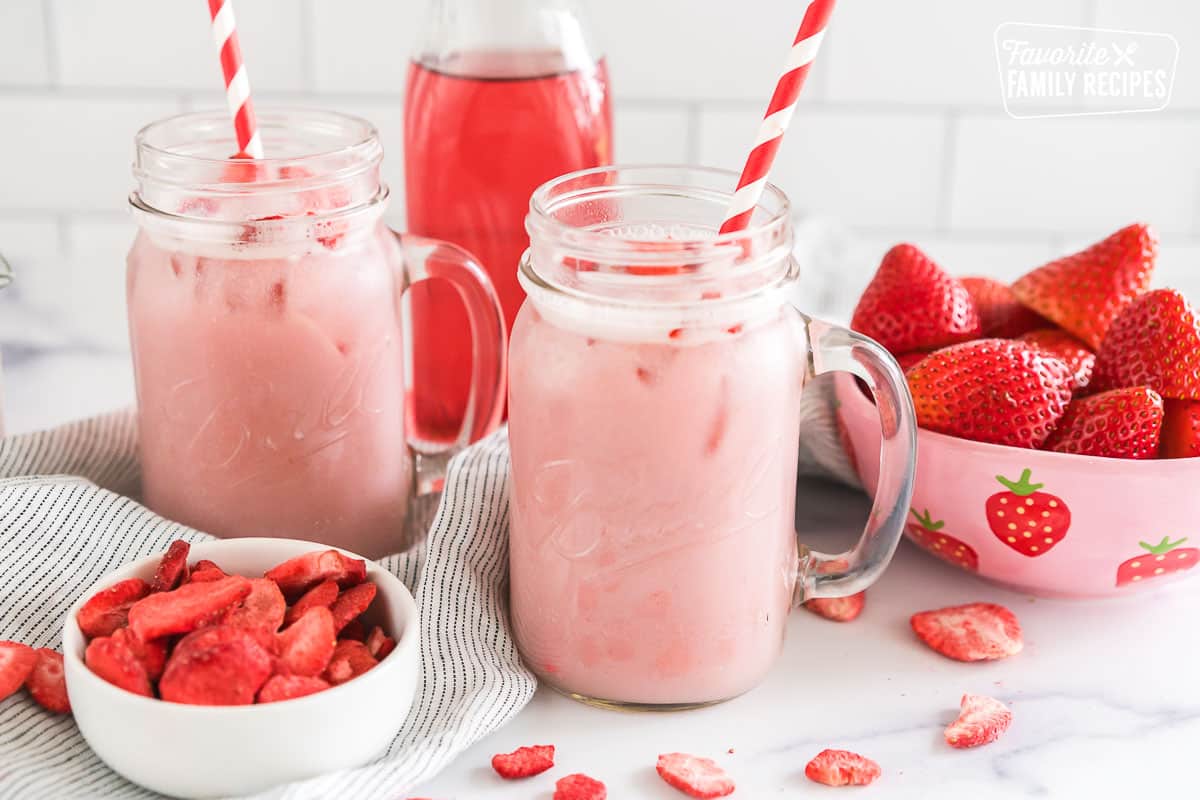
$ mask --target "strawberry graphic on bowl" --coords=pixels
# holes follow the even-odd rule
[[[1030,482],[1032,470],[1024,469],[1016,482],[999,475],[995,478],[1008,490],[991,495],[986,502],[986,515],[989,526],[999,540],[1020,554],[1030,557],[1037,557],[1045,554],[1066,536],[1070,525],[1071,515],[1065,503],[1057,496],[1039,491],[1045,485]]]
[[[922,515],[914,509],[909,510],[918,522],[906,525],[906,533],[914,542],[938,558],[970,571],[978,571],[978,556],[975,550],[965,543],[941,530],[945,524],[942,520],[934,520],[927,508]]]
[[[1173,542],[1165,536],[1156,546],[1143,541],[1138,543],[1147,553],[1127,560],[1120,565],[1117,572],[1116,586],[1120,587],[1137,583],[1152,578],[1189,569],[1195,566],[1200,559],[1200,549],[1193,547],[1179,548],[1186,541],[1186,537]]]

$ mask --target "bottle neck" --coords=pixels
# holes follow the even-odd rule
[[[418,43],[416,60],[426,68],[454,75],[484,78],[515,78],[532,77],[574,70],[592,70],[598,58],[584,23],[582,4],[576,0],[433,0],[422,38]]]

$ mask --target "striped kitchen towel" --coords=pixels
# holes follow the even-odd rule
[[[383,756],[363,767],[277,788],[255,796],[263,800],[343,798],[393,800],[438,773],[460,752],[513,717],[532,697],[537,681],[521,663],[507,624],[508,448],[503,430],[455,457],[423,549],[379,561],[413,591],[420,612],[422,681],[408,719]],[[134,501],[137,489],[136,422],[133,412],[122,412],[48,431],[0,440],[0,637],[59,649],[63,613],[99,578],[125,562],[163,551],[173,538],[199,542],[210,537],[159,517]],[[48,714],[21,692],[0,703],[0,797],[4,800],[68,800],[72,798],[150,798],[156,795],[113,774],[91,751],[69,717]]]

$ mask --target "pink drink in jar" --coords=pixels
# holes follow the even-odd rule
[[[686,168],[614,168],[567,175],[535,192],[528,224],[532,244],[521,264],[521,281],[529,295],[513,330],[509,402],[513,489],[510,552],[512,613],[517,639],[527,663],[549,683],[580,699],[611,705],[662,708],[702,705],[736,696],[760,682],[778,655],[792,601],[851,593],[872,582],[888,561],[902,530],[912,471],[912,413],[899,369],[877,345],[848,331],[806,319],[783,296],[795,276],[787,201],[776,188],[766,192],[750,230],[716,239],[713,234],[736,175]],[[796,548],[794,514],[801,391],[808,376],[831,369],[853,370],[878,389],[886,432],[883,463],[890,483],[857,550],[830,557]]]
[[[437,242],[395,236],[380,220],[388,194],[377,176],[381,150],[373,128],[363,121],[337,115],[308,112],[259,116],[270,159],[254,162],[221,160],[231,146],[222,138],[229,123],[216,115],[186,115],[149,126],[138,136],[138,190],[131,199],[141,230],[129,255],[127,289],[139,405],[144,500],[164,516],[220,536],[276,536],[317,540],[374,556],[403,549],[409,502],[414,493],[414,457],[407,446],[405,357],[400,298],[408,283],[436,273],[456,283],[478,323],[483,372],[475,385],[480,405],[468,436],[475,439],[497,425],[503,376],[503,340],[499,307],[485,275],[463,254]]]

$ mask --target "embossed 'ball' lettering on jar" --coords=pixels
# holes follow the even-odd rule
[[[707,704],[735,696],[758,684],[778,656],[790,606],[808,597],[845,595],[864,589],[885,566],[901,533],[911,485],[915,423],[900,369],[876,344],[854,333],[805,318],[788,303],[785,294],[797,276],[788,203],[778,188],[767,189],[746,232],[715,236],[737,175],[694,168],[614,168],[573,173],[535,191],[527,221],[531,242],[519,269],[528,296],[512,331],[509,409],[512,479],[510,555],[512,612],[516,636],[527,663],[553,686],[586,702],[642,708],[673,708]],[[831,370],[851,370],[876,390],[885,435],[882,462],[886,479],[862,542],[850,553],[827,557],[796,546],[794,519],[801,394],[808,376]]]
[[[405,524],[411,496],[439,485],[448,450],[423,446],[407,429],[406,351],[422,343],[406,341],[400,301],[410,284],[428,277],[446,278],[458,289],[472,318],[476,350],[471,409],[458,444],[478,438],[497,427],[503,390],[505,336],[492,284],[468,253],[442,242],[393,233],[381,220],[389,194],[378,173],[382,152],[375,129],[364,120],[328,112],[262,112],[258,118],[268,158],[255,161],[228,158],[237,149],[226,114],[189,114],[153,123],[138,133],[132,208],[140,229],[127,260],[128,309],[138,394],[144,499],[158,513],[222,537],[275,536],[316,540],[375,556],[404,549],[414,541]],[[415,459],[409,440],[427,456]]]

